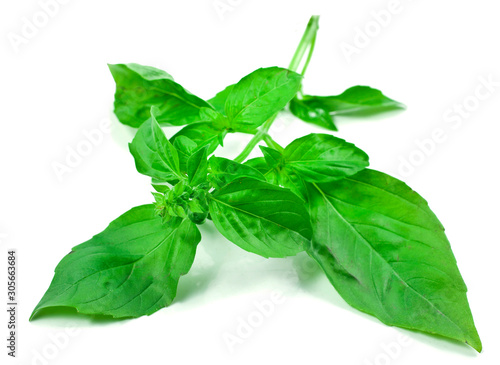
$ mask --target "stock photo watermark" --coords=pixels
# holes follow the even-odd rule
[[[434,128],[429,134],[427,138],[415,140],[415,148],[405,156],[398,156],[398,174],[404,178],[408,177],[414,173],[418,167],[423,165],[436,151],[438,147],[448,140],[451,134],[461,128],[468,119],[478,110],[482,103],[490,98],[497,90],[500,85],[500,81],[497,80],[494,75],[490,74],[487,76],[479,76],[474,91],[461,100],[445,110],[442,116],[441,122],[442,126]]]
[[[18,335],[17,314],[17,253],[15,249],[9,249],[7,252],[7,318],[7,355],[14,358],[17,356]]]
[[[276,307],[284,303],[286,300],[282,292],[276,291],[272,291],[268,299],[258,300],[253,300],[254,309],[245,316],[239,316],[237,319],[237,324],[235,330],[231,332],[228,331],[223,333],[222,337],[230,353],[234,353],[236,345],[241,345],[246,340],[252,336],[256,329],[262,326],[269,317],[275,313]]]
[[[71,0],[39,0],[37,4],[38,6],[37,10],[27,17],[25,16],[21,18],[20,22],[21,24],[19,28],[16,32],[8,32],[7,37],[15,53],[19,52],[21,47],[27,45],[32,40],[39,35],[39,34],[50,22],[54,18],[58,15],[61,9],[61,6],[68,4]]]
[[[234,353],[238,347],[244,344],[244,342],[254,335],[281,307],[287,302],[289,297],[292,293],[286,293],[280,290],[273,290],[263,299],[253,301],[252,304],[253,309],[245,314],[237,317],[232,331],[225,331],[222,335],[223,340],[229,353]],[[305,280],[314,273],[318,272],[319,267],[314,261],[306,259],[301,261],[298,268],[285,271],[283,275],[283,280],[292,283],[294,290],[291,292],[297,292],[301,290],[299,283],[300,279]]]
[[[214,10],[217,14],[220,20],[224,22],[227,13],[233,13],[237,7],[243,3],[243,0],[215,0],[212,2],[212,6]]]
[[[32,356],[31,365],[49,365],[51,361],[58,357],[59,354],[67,348],[72,340],[82,333],[82,329],[77,327],[74,323],[68,323],[68,325],[63,329],[55,333],[49,333],[48,336],[49,341],[42,346],[40,350],[32,350]]]
[[[59,181],[62,182],[65,176],[73,172],[78,167],[81,165],[85,157],[91,155],[95,148],[102,144],[105,138],[105,136],[111,132],[111,120],[108,118],[103,118],[100,122],[97,128],[89,130],[82,130],[83,138],[74,146],[67,145],[65,149],[66,153],[64,159],[60,161],[53,161],[51,164],[53,171]]]
[[[363,364],[364,365],[389,365],[394,363],[402,354],[404,349],[412,345],[415,342],[410,338],[403,334],[399,334],[395,340],[388,342],[383,342],[380,344],[381,350],[379,353],[371,358],[365,358]]]
[[[406,4],[414,0],[390,0],[387,4],[385,8],[378,10],[372,10],[370,13],[370,19],[364,25],[355,27],[354,30],[354,34],[349,42],[345,41],[341,42],[339,46],[342,53],[347,62],[351,62],[354,55],[358,55],[371,44],[373,40],[377,37],[387,28],[392,24],[394,17],[400,14],[404,11]]]

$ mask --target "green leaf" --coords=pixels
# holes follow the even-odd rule
[[[216,111],[222,114],[226,113],[225,112],[225,104],[228,96],[231,92],[231,91],[234,86],[234,84],[227,86],[225,89],[218,93],[212,98],[208,100],[208,103],[210,103]]]
[[[174,81],[172,77],[164,71],[148,66],[133,63],[125,64],[108,65],[116,84],[115,103],[115,113],[122,124],[138,127],[150,117],[149,113],[152,106],[158,107],[157,119],[160,124],[165,126],[190,124],[199,120],[199,110],[203,107],[211,107],[205,101],[190,93]]]
[[[152,109],[151,119],[144,123],[137,132],[133,140],[128,146],[135,160],[136,167],[138,172],[162,181],[169,181],[183,178],[180,172],[179,163],[178,152],[166,137],[156,120],[153,114],[153,106]]]
[[[264,176],[266,181],[272,184],[280,186],[279,172],[275,167],[269,166],[267,162],[264,157],[258,157],[254,158],[248,160],[243,163],[246,166],[252,167],[260,172]]]
[[[54,277],[49,288],[33,312],[31,320],[43,309],[51,307],[72,307],[83,314],[108,315],[119,318],[149,315],[170,304],[175,297],[179,278],[188,272],[194,260],[197,245],[202,238],[195,224],[187,219],[174,218],[166,225],[162,225],[160,217],[154,214],[152,205],[143,205],[130,210],[115,220],[103,231],[88,241],[73,248],[72,252],[63,258],[56,268]]]
[[[208,154],[212,154],[219,145],[219,136],[223,131],[214,127],[211,123],[205,122],[200,123],[195,123],[188,125],[183,128],[173,136],[170,141],[175,144],[175,140],[181,136],[187,137],[196,143],[196,148],[191,152],[193,153],[207,145],[209,145]]]
[[[164,193],[170,190],[169,186],[165,183],[156,179],[152,179],[152,186],[156,191],[160,193]]]
[[[187,164],[187,159],[192,155],[197,148],[197,143],[185,136],[181,135],[174,139],[173,140],[173,145],[179,153],[179,158],[181,154],[182,155],[187,156],[186,158],[186,162]]]
[[[207,181],[207,177],[208,163],[207,159],[208,155],[207,153],[209,145],[206,145],[188,158],[187,165],[188,182],[190,186],[196,186],[202,183]]]
[[[353,176],[331,183],[310,185],[309,197],[311,220],[314,224],[314,236],[308,252],[320,265],[339,294],[352,306],[364,312],[374,315],[386,324],[432,333],[465,342],[481,352],[481,343],[473,322],[466,295],[467,290],[459,271],[452,251],[441,224],[428,206],[426,201],[401,181],[374,170],[364,170]]]
[[[300,88],[302,76],[292,71],[276,67],[262,68],[255,71],[241,79],[230,91],[227,97],[225,105],[225,111],[234,130],[248,132],[253,131],[271,117],[285,107],[288,102],[293,98]]]
[[[263,153],[266,162],[268,166],[272,168],[276,168],[277,167],[283,163],[283,157],[282,153],[272,148],[264,146],[259,146],[259,147]]]
[[[368,156],[364,152],[353,145],[339,138],[326,134],[309,134],[309,135],[296,139],[286,147],[284,153],[285,163],[285,167],[289,173],[297,173],[305,180],[311,182],[325,182],[338,180],[354,174],[368,166]]]
[[[334,131],[338,130],[333,121],[333,119],[328,108],[320,102],[315,99],[311,96],[306,96],[306,100],[296,98],[296,97],[291,100],[289,105],[291,113],[302,120],[306,122],[311,123],[326,129]]]
[[[201,108],[199,117],[201,122],[207,122],[211,124],[213,128],[219,131],[225,131],[230,129],[230,124],[226,116],[210,108]]]
[[[205,146],[208,146],[207,154],[209,155],[213,153],[219,145],[220,141],[220,135],[224,133],[223,131],[216,128],[209,122],[203,122],[199,123],[194,123],[186,126],[174,135],[170,140],[175,146],[178,143],[186,144],[182,142],[176,142],[179,138],[183,139],[188,138],[195,143],[194,149],[191,144],[189,152],[185,149],[179,151],[180,168],[182,172],[187,172],[187,161],[191,155]]]
[[[291,190],[294,194],[301,198],[305,201],[307,201],[307,187],[305,182],[301,176],[293,173],[289,173],[286,169],[284,169],[275,173],[277,181],[277,184]],[[268,181],[272,179],[270,177]]]
[[[258,157],[250,159],[249,159],[244,162],[243,165],[251,167],[257,170],[262,174],[265,175],[268,171],[272,169],[268,165],[264,157]]]
[[[213,156],[209,159],[210,173],[209,178],[212,185],[216,188],[220,188],[237,179],[243,177],[249,177],[257,180],[266,181],[265,177],[257,170],[247,165],[243,164],[224,158]]]
[[[245,250],[266,257],[284,257],[294,255],[304,250],[311,237],[312,233],[308,214],[303,202],[298,197],[288,190],[260,181],[250,178],[240,178],[223,187],[210,195],[209,208],[212,219],[219,232],[232,242]]]
[[[392,110],[405,109],[404,105],[387,97],[379,90],[371,88],[367,86],[355,86],[348,89],[339,95],[333,96],[315,96],[305,95],[302,102],[308,106],[314,108],[322,108],[327,111],[332,115],[339,115],[362,116],[371,115]]]

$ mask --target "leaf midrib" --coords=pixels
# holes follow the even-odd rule
[[[132,265],[132,272],[135,265],[138,261],[142,260],[158,249],[159,246],[164,245],[165,241],[169,239],[171,235],[175,233],[180,224],[174,229],[151,250],[149,252],[135,260],[127,263],[104,269],[106,270],[97,271],[82,278],[73,283],[60,293],[58,293],[58,297],[63,294],[68,290],[78,284],[82,281],[96,274],[115,269],[121,267],[125,266]],[[159,231],[154,233],[161,232]],[[98,253],[100,254],[104,252]],[[89,246],[92,247],[94,246]]]
[[[270,93],[280,88],[289,83],[290,83],[291,78],[287,77],[287,81],[284,83],[278,86],[276,86],[272,89],[265,93],[261,95],[260,95],[251,102],[239,110],[237,114],[232,117],[232,121],[236,120],[243,112],[245,110],[253,104],[257,102],[259,100],[266,96]],[[226,100],[226,103],[229,98],[229,96]],[[234,89],[230,91],[232,92]],[[251,121],[250,124],[252,124]]]
[[[391,271],[404,285],[410,289],[415,293],[421,298],[432,306],[437,312],[441,314],[462,333],[463,337],[466,338],[464,331],[460,327],[457,323],[450,318],[444,313],[436,307],[434,303],[422,295],[405,281],[394,269],[380,254],[379,252],[375,250],[371,244],[366,240],[364,236],[357,231],[355,227],[352,226],[336,208],[330,201],[323,191],[318,187],[316,183],[313,184],[323,198],[331,207],[336,213],[345,223],[361,240],[367,246],[388,266],[390,267]]]

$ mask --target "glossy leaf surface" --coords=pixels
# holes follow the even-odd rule
[[[161,181],[169,181],[183,178],[179,168],[179,161],[178,152],[166,137],[153,114],[151,118],[141,126],[133,140],[129,145],[129,149],[135,160],[137,171],[145,175],[152,177]]]
[[[159,111],[157,115],[158,122],[163,126],[176,125],[182,125],[198,121],[200,108],[210,106],[207,102],[192,94],[176,83],[168,73],[153,67],[133,63],[125,64],[108,65],[116,84],[115,100],[114,104],[116,117],[124,124],[137,128],[150,117],[149,112],[152,106],[157,107]]]
[[[304,180],[312,182],[325,182],[338,180],[354,174],[368,166],[368,155],[358,148],[342,139],[326,134],[309,134],[309,135],[296,139],[286,147],[284,152],[285,168],[291,173],[299,174]]]
[[[243,177],[249,177],[257,180],[266,181],[265,177],[257,170],[252,167],[224,158],[212,156],[209,160],[210,172],[210,180],[215,188],[220,188],[237,179]]]
[[[309,185],[309,199],[311,219],[314,231],[314,237],[308,252],[320,265],[339,294],[353,307],[375,316],[387,324],[437,334],[468,343],[477,350],[481,351],[481,342],[474,326],[466,295],[467,290],[459,271],[449,243],[444,233],[444,229],[423,198],[402,182],[382,173],[372,170],[365,170],[355,175],[336,182]]]
[[[159,216],[155,215],[153,205],[144,205],[133,208],[115,220],[103,231],[88,241],[73,248],[72,252],[63,258],[56,268],[52,283],[32,314],[32,318],[42,309],[52,307],[74,307],[79,313],[90,314],[109,315],[116,318],[133,317],[149,315],[170,304],[175,297],[179,278],[188,272],[194,260],[197,245],[200,241],[201,236],[195,224],[188,219],[175,218],[167,224],[162,224]]]
[[[247,251],[266,257],[282,257],[294,255],[302,251],[311,237],[312,233],[308,214],[303,201],[290,191],[268,183],[249,178],[242,178],[234,181],[211,194],[209,205],[211,217],[218,230],[229,240]]]
[[[290,100],[294,97],[300,87],[302,76],[292,71],[276,67],[261,68],[244,77],[236,84],[231,89],[227,97],[225,104],[225,112],[230,122],[233,129],[237,131],[253,131],[271,117],[285,107]]]

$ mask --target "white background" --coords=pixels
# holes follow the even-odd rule
[[[424,363],[493,364],[499,360],[498,278],[499,236],[498,157],[500,84],[499,10],[498,1],[420,1],[400,0],[399,11],[377,27],[374,13],[389,10],[390,1],[285,1],[225,0],[175,1],[68,1],[53,12],[44,26],[39,1],[2,1],[0,9],[0,103],[1,107],[0,152],[1,169],[0,210],[0,272],[5,275],[6,249],[16,247],[19,259],[19,357],[12,364],[198,363],[243,364],[259,363],[380,364],[420,364]],[[385,326],[374,318],[351,309],[304,254],[290,259],[265,259],[243,251],[220,237],[210,223],[201,227],[203,236],[192,271],[180,280],[178,297],[170,307],[138,319],[115,322],[68,314],[28,322],[29,315],[49,285],[56,265],[70,248],[104,229],[110,221],[132,207],[151,201],[149,178],[137,174],[126,144],[133,138],[133,130],[118,123],[111,113],[115,84],[105,64],[135,62],[162,68],[192,92],[206,99],[260,66],[287,66],[311,14],[321,14],[316,50],[304,82],[305,92],[322,95],[337,94],[356,84],[373,86],[409,107],[406,111],[368,120],[338,119],[339,136],[355,143],[370,155],[372,167],[403,179],[428,200],[445,227],[469,291],[469,300],[485,350],[479,355],[465,344]],[[69,149],[76,149],[105,118],[111,118],[111,128],[80,162],[58,180],[53,163],[65,164]],[[282,145],[316,129],[284,114],[270,131]],[[236,335],[241,322],[258,318],[258,303],[268,303],[273,297],[281,298],[248,337],[232,347],[225,342],[226,334]],[[38,31],[16,48],[11,41],[13,34],[22,37],[24,18],[31,21],[38,16]],[[235,157],[249,138],[231,135],[219,155]],[[350,59],[340,47],[352,44],[359,30],[372,34]],[[416,143],[432,138],[437,128],[445,136],[423,155]],[[478,101],[475,95],[482,78],[497,81],[491,92]],[[459,119],[453,109],[465,103],[470,112]],[[413,171],[402,171],[402,160],[415,162]],[[3,314],[0,339],[8,335]],[[1,364],[7,357],[2,343]],[[224,12],[213,5],[228,4]],[[165,131],[172,136],[174,127]]]

